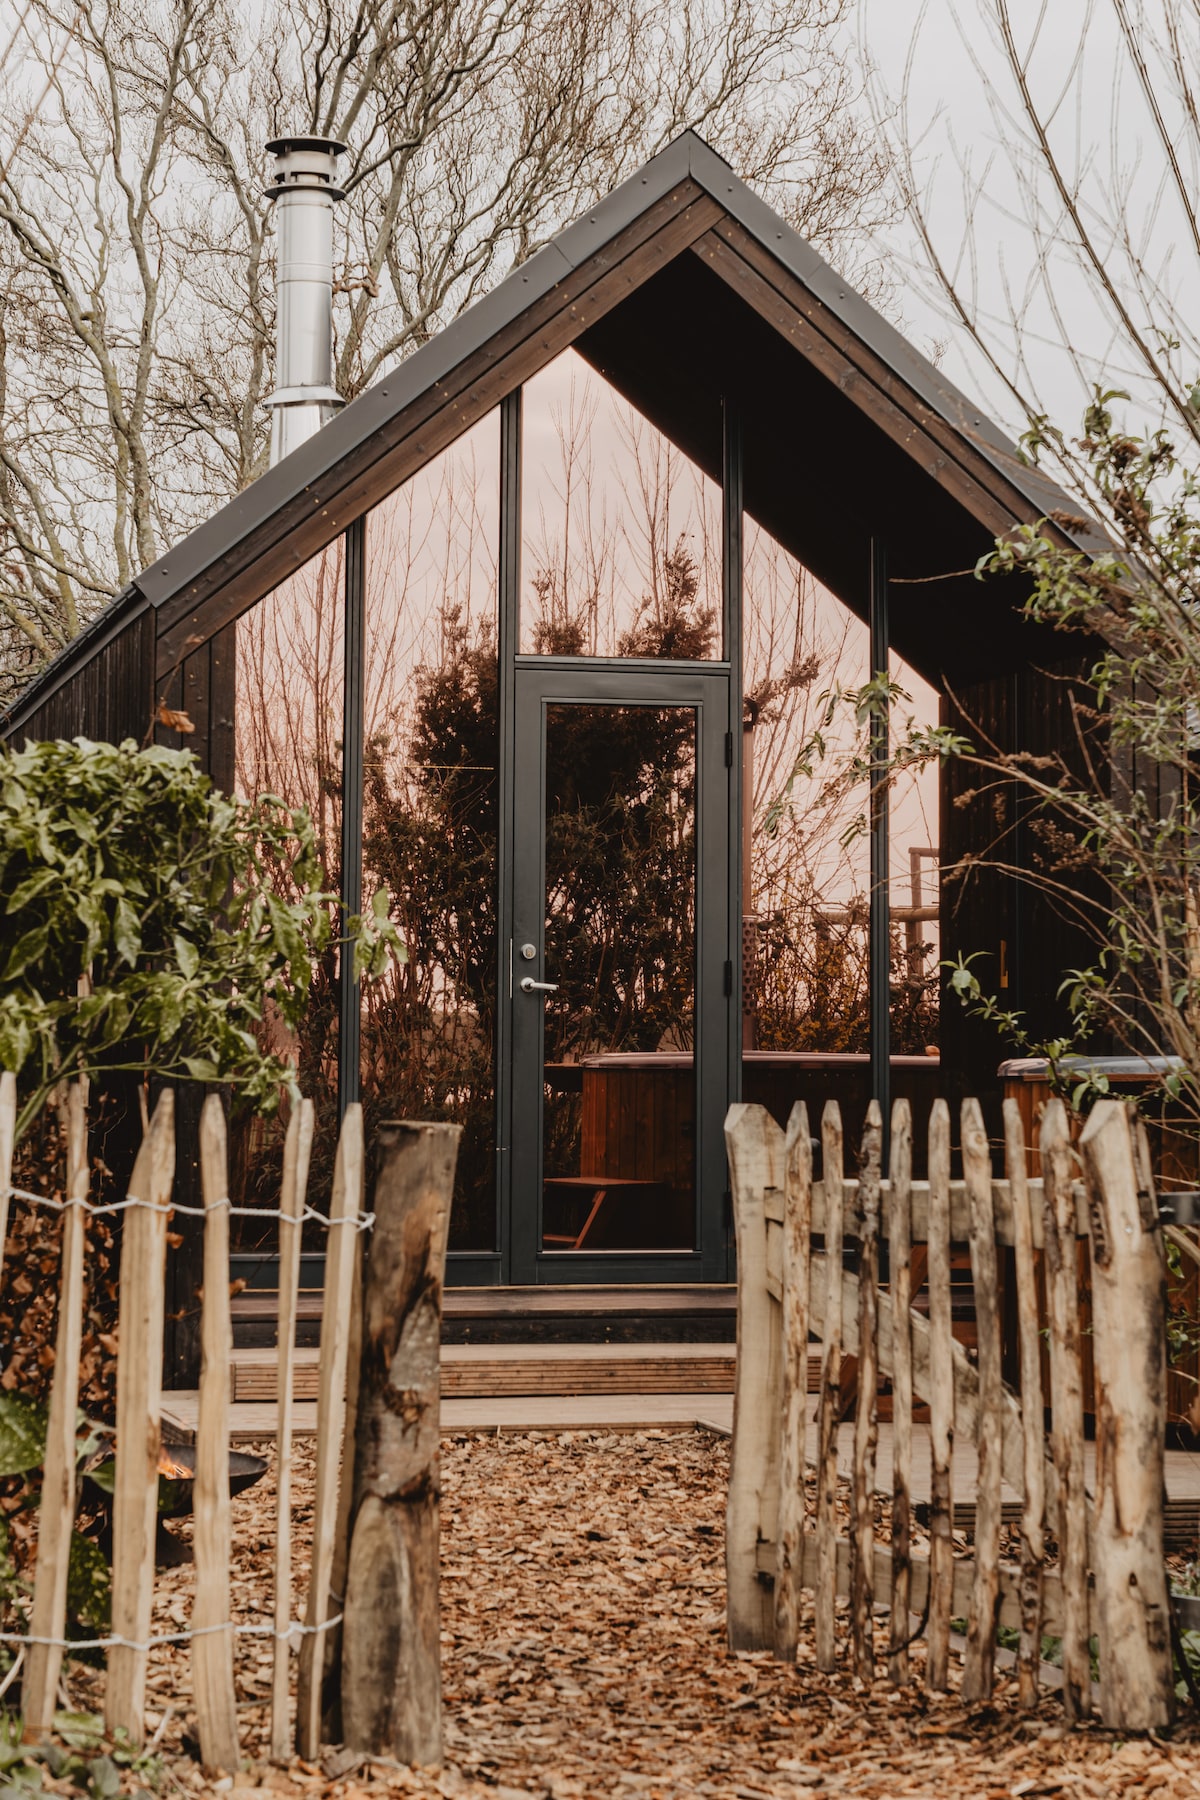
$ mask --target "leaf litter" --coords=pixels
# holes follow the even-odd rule
[[[441,1602],[446,1763],[440,1770],[407,1770],[331,1748],[318,1766],[293,1758],[285,1769],[267,1762],[271,1641],[246,1635],[234,1639],[239,1720],[246,1761],[239,1772],[213,1778],[196,1762],[188,1647],[156,1649],[148,1680],[148,1733],[159,1735],[166,1791],[356,1799],[392,1792],[436,1800],[692,1800],[800,1800],[804,1796],[859,1796],[869,1800],[1024,1800],[1200,1797],[1200,1728],[1189,1719],[1168,1739],[1122,1740],[1096,1722],[1067,1733],[1057,1697],[1048,1693],[1033,1716],[1017,1712],[1014,1676],[1001,1670],[993,1703],[968,1709],[955,1693],[931,1697],[923,1689],[923,1644],[913,1646],[913,1683],[895,1691],[883,1677],[887,1625],[878,1619],[879,1679],[867,1689],[843,1666],[827,1676],[813,1664],[811,1606],[803,1620],[798,1665],[788,1669],[767,1653],[732,1655],[725,1643],[723,1531],[729,1445],[715,1434],[696,1430],[611,1434],[473,1435],[443,1440]],[[272,1472],[235,1501],[231,1584],[235,1622],[270,1624],[273,1604],[274,1484]],[[300,1443],[294,1476],[295,1593],[306,1592],[311,1522],[312,1446]],[[187,1565],[159,1570],[154,1627],[179,1630],[189,1616],[194,1570]],[[100,1709],[96,1675],[76,1667],[70,1673],[72,1705]],[[273,1441],[250,1447],[273,1458]]]

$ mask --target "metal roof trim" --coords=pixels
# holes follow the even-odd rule
[[[43,701],[82,656],[97,646],[104,628],[124,622],[129,595],[157,609],[182,595],[218,562],[252,541],[276,515],[307,496],[314,509],[336,502],[342,467],[420,398],[436,389],[468,356],[483,351],[494,337],[684,181],[694,182],[806,288],[922,403],[935,413],[1041,516],[1058,509],[1074,517],[1078,510],[1058,486],[1026,462],[998,427],[864,299],[693,130],[681,134],[425,344],[352,401],[307,442],[233,498],[150,566],[26,688],[0,724],[5,727]],[[1078,532],[1059,524],[1057,528],[1088,552],[1108,544],[1098,530]]]

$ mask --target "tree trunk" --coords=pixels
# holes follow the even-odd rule
[[[355,1456],[356,1515],[353,1522],[344,1611],[342,1666],[342,1720],[347,1748],[389,1755],[402,1763],[438,1764],[442,1753],[438,1570],[439,1548],[439,1433],[441,1304],[451,1196],[460,1128],[449,1124],[389,1123],[379,1129],[374,1203],[375,1223],[367,1266]]]
[[[1166,1416],[1165,1265],[1149,1158],[1136,1158],[1129,1114],[1120,1101],[1098,1101],[1081,1137],[1091,1219],[1096,1390],[1096,1482],[1092,1556],[1097,1604],[1102,1718],[1106,1726],[1123,1731],[1160,1730],[1170,1723],[1173,1707],[1173,1678],[1163,1540],[1163,1487]]]

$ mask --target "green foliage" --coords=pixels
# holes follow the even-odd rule
[[[303,1020],[315,965],[335,939],[336,896],[326,892],[308,815],[267,796],[252,806],[218,792],[189,752],[91,743],[81,738],[0,751],[0,888],[6,895],[0,939],[0,1065],[18,1072],[23,1091],[22,1130],[66,1068],[101,1074],[122,1069],[179,1080],[221,1081],[261,1112],[271,1112],[294,1079],[290,1063],[264,1045],[266,1023],[294,1031]],[[357,970],[378,974],[398,944],[384,911],[348,925]],[[291,875],[291,897],[275,892],[269,871],[285,860]]]
[[[1028,618],[1065,635],[1064,656],[1079,648],[1081,676],[1063,691],[1069,730],[1049,754],[1007,753],[952,732],[907,732],[890,765],[954,757],[978,774],[978,785],[958,801],[988,808],[996,826],[982,862],[1031,886],[1094,947],[1063,975],[1059,993],[1067,1028],[1048,1041],[992,992],[986,964],[970,955],[949,967],[948,986],[975,1015],[993,1024],[1007,1048],[1049,1057],[1056,1079],[1064,1059],[1093,1047],[1173,1059],[1160,1075],[1165,1096],[1200,1122],[1200,483],[1165,431],[1126,432],[1116,416],[1119,390],[1097,390],[1075,449],[1090,474],[1089,502],[1108,535],[1089,556],[1064,539],[1064,530],[1077,537],[1090,522],[1061,513],[1012,530],[977,565],[979,580],[1007,576],[1020,584]],[[1058,1084],[1076,1106],[1085,1106],[1107,1087],[1103,1080],[1065,1068]],[[1041,419],[1023,442],[1030,461],[1062,439]]]
[[[160,1785],[162,1770],[160,1759],[133,1746],[121,1730],[109,1738],[102,1719],[92,1714],[59,1712],[54,1718],[54,1737],[35,1744],[24,1743],[22,1721],[13,1713],[0,1712],[0,1800],[25,1800],[45,1792],[45,1777],[70,1787],[56,1786],[55,1792],[72,1791],[89,1796],[91,1800],[113,1800],[121,1792],[123,1775],[128,1771],[146,1784],[133,1791],[144,1796]]]
[[[67,1604],[69,1617],[98,1632],[106,1631],[111,1621],[111,1570],[108,1560],[96,1540],[77,1530],[72,1533],[68,1559]]]
[[[45,1407],[18,1393],[0,1392],[0,1477],[22,1474],[41,1466],[44,1458],[47,1427],[47,1412]]]

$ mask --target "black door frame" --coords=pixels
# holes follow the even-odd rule
[[[743,449],[740,420],[736,408],[724,402],[722,428],[722,618],[724,661],[704,665],[617,659],[555,659],[521,656],[518,652],[522,529],[522,390],[518,388],[501,399],[498,593],[499,795],[496,1033],[496,1235],[493,1249],[449,1252],[446,1281],[453,1286],[508,1284],[521,1281],[513,1263],[513,1100],[512,1089],[513,1009],[509,991],[514,853],[518,800],[514,765],[517,683],[521,669],[557,667],[602,675],[651,671],[660,678],[676,674],[726,678],[725,754],[729,776],[725,868],[728,939],[724,985],[729,988],[724,1085],[717,1108],[722,1125],[726,1107],[741,1098],[741,818],[742,796],[741,666]],[[723,1184],[717,1243],[706,1246],[687,1262],[688,1280],[721,1282],[732,1278],[735,1263],[723,1140],[710,1159],[714,1184]],[[674,1279],[657,1258],[638,1267],[632,1259],[606,1260],[590,1279],[631,1282]],[[568,1269],[555,1264],[559,1279],[584,1280],[583,1259],[572,1256]]]
[[[729,665],[517,657],[515,671],[512,791],[511,911],[506,963],[510,1116],[504,1136],[509,1177],[505,1279],[516,1284],[721,1281],[728,1275],[723,1124],[730,1088],[729,1052],[734,989],[729,905],[732,798],[730,743],[731,685]],[[521,974],[552,981],[555,972],[544,967],[545,720],[549,704],[692,707],[697,717],[696,1020],[696,1248],[690,1252],[545,1252],[541,1247],[541,1103],[543,1091],[543,1004],[540,995],[519,992]],[[528,942],[536,945],[536,959],[519,963],[516,946]]]

